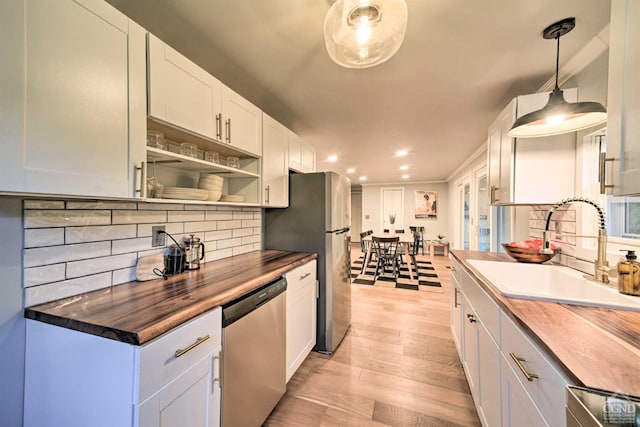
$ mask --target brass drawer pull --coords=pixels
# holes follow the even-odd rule
[[[523,374],[527,380],[531,382],[535,379],[539,378],[537,374],[535,374],[528,372],[522,363],[526,361],[524,358],[517,356],[512,352],[509,353],[509,354]]]
[[[478,321],[477,320],[474,314],[469,313],[468,315],[467,313],[467,317],[470,323],[474,323]]]
[[[454,308],[457,308],[459,306],[458,297],[458,292],[459,292],[457,287],[454,287]]]
[[[183,355],[197,346],[204,342],[210,338],[210,335],[207,335],[203,337],[198,337],[194,343],[183,349],[177,349],[175,352],[175,357],[177,358]]]
[[[301,276],[300,276],[299,280],[302,280],[310,276],[311,273],[309,272],[305,274]]]

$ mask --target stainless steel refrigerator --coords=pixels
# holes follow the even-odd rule
[[[264,248],[318,253],[318,265],[319,297],[317,301],[317,341],[314,350],[326,353],[335,351],[349,328],[351,317],[350,234],[350,179],[332,172],[322,172],[306,174],[290,174],[290,197],[289,207],[284,209],[266,209],[264,219]]]

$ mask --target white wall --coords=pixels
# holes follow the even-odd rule
[[[362,230],[367,230],[371,229],[375,232],[382,232],[381,225],[381,192],[382,188],[404,188],[404,217],[401,223],[407,231],[410,226],[425,226],[425,239],[435,239],[438,234],[448,235],[450,217],[449,204],[449,189],[446,182],[429,183],[394,184],[376,185],[362,185]],[[415,219],[414,214],[415,205],[414,200],[414,194],[415,190],[437,191],[438,195],[438,212],[437,219]]]
[[[22,426],[24,378],[25,336],[25,323],[23,315],[22,266],[22,242],[23,238],[22,221],[22,199],[0,198],[0,234],[3,240],[0,250],[0,396],[0,426]]]

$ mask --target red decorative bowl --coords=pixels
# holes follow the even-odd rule
[[[553,258],[556,254],[557,250],[554,250],[554,253],[550,254],[546,254],[542,253],[537,249],[532,249],[513,246],[507,243],[501,243],[508,255],[514,259],[519,262],[528,263],[542,263],[548,261]]]

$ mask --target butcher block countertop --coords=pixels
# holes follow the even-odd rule
[[[272,250],[257,251],[203,264],[199,270],[188,271],[165,280],[161,278],[144,282],[130,282],[31,307],[24,309],[26,318],[88,333],[131,344],[141,345],[167,332],[185,322],[216,307],[227,303],[299,266],[317,258],[316,253],[296,253]]]
[[[513,262],[506,254],[454,250],[452,254],[494,299],[504,309],[524,328],[541,347],[545,349],[564,370],[566,375],[579,385],[640,396],[640,312],[605,308],[582,306],[507,297],[501,295],[484,276],[465,261],[472,259]]]

